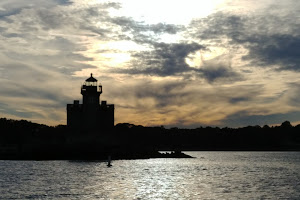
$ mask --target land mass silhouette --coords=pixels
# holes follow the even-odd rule
[[[193,129],[178,128],[148,127],[126,123],[121,123],[109,129],[101,129],[97,131],[88,131],[78,130],[70,128],[65,125],[50,126],[34,123],[24,120],[16,120],[0,118],[0,159],[49,160],[57,159],[74,160],[106,160],[108,155],[115,159],[133,159],[156,158],[186,158],[191,157],[180,151],[285,151],[300,151],[300,125],[293,126],[287,121],[283,122],[280,126],[250,126],[239,128],[200,127]],[[160,151],[171,151],[171,153],[160,153]]]

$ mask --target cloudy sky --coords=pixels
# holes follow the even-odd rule
[[[158,0],[144,1],[138,0],[114,1],[92,0],[0,0],[0,117],[28,120],[49,125],[66,124],[66,103],[72,103],[74,99],[81,99],[80,86],[92,72],[103,86],[102,100],[115,104],[115,119],[117,124],[125,122],[149,126],[164,125],[168,127],[193,127],[206,126],[235,127],[251,125],[279,124],[287,119],[295,125],[300,122],[300,0],[212,0],[208,1],[192,0],[179,1],[169,0]]]

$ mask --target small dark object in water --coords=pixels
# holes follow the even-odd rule
[[[108,162],[107,167],[111,167],[112,166],[111,161],[111,156],[108,156]]]

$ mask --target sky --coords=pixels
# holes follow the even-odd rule
[[[100,100],[107,100],[108,104],[115,104],[115,123],[132,123],[138,125],[194,128],[202,126],[241,127],[251,125],[280,124],[288,119],[293,125],[300,124],[300,0],[213,0],[209,1],[191,0],[180,1],[166,0],[125,0],[108,1],[100,0],[0,0],[0,117],[25,120],[50,125],[66,124],[66,105],[76,99],[81,101],[80,86],[92,74],[104,88]]]

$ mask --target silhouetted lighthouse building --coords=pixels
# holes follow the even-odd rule
[[[74,104],[67,104],[67,123],[68,127],[83,130],[98,130],[110,128],[114,126],[114,104],[107,104],[105,100],[100,102],[100,96],[102,92],[102,85],[97,83],[99,82],[95,78],[91,75],[84,83],[81,88],[82,100],[82,104],[79,104],[79,100],[74,100]]]

